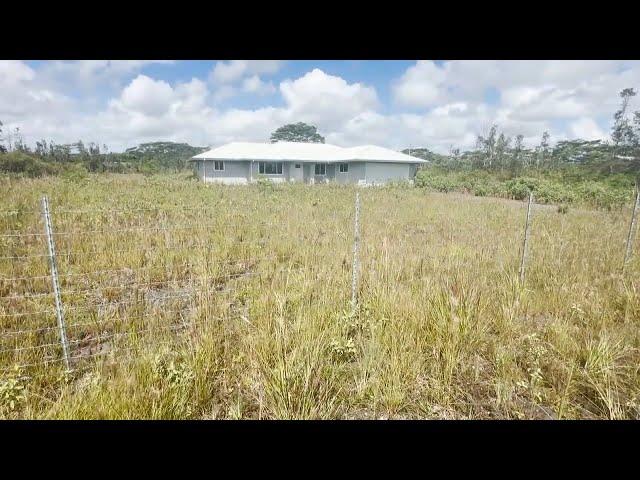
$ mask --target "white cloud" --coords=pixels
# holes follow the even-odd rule
[[[215,145],[234,140],[267,141],[271,132],[285,123],[302,121],[316,125],[327,141],[346,146],[369,143],[398,149],[423,146],[439,152],[447,152],[450,147],[472,148],[476,136],[495,123],[509,136],[523,134],[528,145],[539,143],[542,132],[548,130],[553,141],[578,137],[589,139],[607,137],[613,112],[618,108],[618,92],[625,87],[640,89],[640,62],[474,61],[451,61],[440,65],[429,61],[420,61],[410,66],[388,85],[393,101],[388,107],[381,104],[376,89],[367,80],[353,82],[316,68],[298,77],[278,82],[264,79],[281,68],[281,61],[219,61],[211,71],[210,78],[194,78],[186,82],[169,81],[139,72],[147,62],[53,62],[33,67],[18,61],[0,61],[0,118],[10,130],[19,125],[29,143],[44,137],[59,142],[83,140],[106,143],[115,151],[146,141],[161,140],[184,141],[199,145]],[[240,97],[243,103],[262,95],[261,104],[272,98],[266,95],[280,96],[280,102],[261,108],[221,108],[219,103]],[[99,101],[79,91],[72,85],[83,84],[90,89],[94,79],[98,85],[110,84],[109,96]],[[640,109],[640,100],[637,96],[630,105],[631,110]]]
[[[148,66],[154,64],[172,65],[176,62],[169,60],[81,60],[79,61],[56,61],[48,62],[39,72],[39,76],[45,81],[63,90],[74,88],[79,88],[84,91],[93,90],[104,84],[117,88],[121,86],[121,82],[126,80]]]
[[[414,65],[409,67],[399,80],[393,85],[392,89],[396,101],[405,106],[425,107],[432,106],[444,97],[444,85],[447,75],[446,71],[431,61],[419,61]]]
[[[244,75],[259,74],[275,74],[281,67],[284,62],[277,60],[234,60],[227,62],[222,61],[216,63],[210,75],[212,80],[217,83],[231,83],[241,79]]]
[[[292,116],[298,117],[303,121],[315,123],[318,127],[327,130],[337,129],[342,123],[363,112],[378,107],[378,101],[375,89],[360,83],[349,84],[340,77],[329,75],[318,69],[314,70],[295,80],[285,80],[280,85],[280,91]]]
[[[431,115],[446,112],[446,122],[452,126],[452,116],[466,118],[467,138],[495,123],[509,135],[523,134],[529,140],[538,139],[544,130],[549,130],[553,138],[560,139],[579,134],[587,138],[606,137],[607,133],[598,126],[610,122],[619,102],[618,93],[623,87],[640,87],[640,62],[633,61],[452,61],[439,65],[429,61],[419,61],[407,69],[392,85],[392,94],[396,105],[423,111],[422,118],[434,120]],[[446,140],[447,131],[436,135],[434,145]],[[486,95],[488,91],[498,92],[498,97],[488,101]],[[457,111],[450,106],[464,103],[468,109]],[[636,98],[630,106],[632,110],[640,108],[640,101]],[[435,128],[425,128],[426,132],[435,132]]]
[[[0,61],[0,119],[9,129],[18,126],[21,121],[35,117],[46,118],[63,114],[72,108],[70,99],[64,95],[55,91],[38,81],[36,72],[22,61]]]
[[[133,112],[138,112],[145,115],[161,115],[167,112],[174,98],[174,91],[168,83],[158,80],[154,80],[144,75],[138,75],[123,91],[119,99],[111,104],[116,108],[121,108]]]
[[[587,140],[593,140],[605,138],[606,134],[593,119],[584,117],[586,118],[581,118],[571,123],[570,130],[572,137]]]
[[[18,85],[23,82],[31,81],[35,77],[35,72],[27,65],[21,61],[9,60],[0,61],[0,85],[3,88],[7,88]]]
[[[269,83],[262,81],[258,75],[253,75],[253,76],[245,78],[243,85],[243,91],[250,93],[261,95],[271,94],[276,92],[275,86],[270,81]]]

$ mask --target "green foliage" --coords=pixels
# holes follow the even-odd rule
[[[454,191],[459,184],[455,180],[445,177],[427,175],[424,170],[417,173],[415,183],[416,187],[428,188],[436,191],[445,193]]]
[[[6,153],[0,153],[0,173],[4,173],[21,174],[28,177],[39,177],[58,173],[59,169],[54,165],[42,161],[34,156],[18,151]]]
[[[73,164],[66,167],[62,175],[61,175],[64,180],[75,183],[78,183],[88,179],[89,175],[87,169],[82,165]]]
[[[13,412],[19,409],[25,401],[25,386],[23,383],[21,372],[17,366],[6,375],[6,378],[0,378],[0,415],[4,416]]]
[[[160,172],[160,168],[155,162],[148,160],[145,161],[136,168],[138,172],[143,174],[146,176],[150,176],[156,174]]]
[[[518,200],[523,200],[528,198],[530,192],[535,192],[539,190],[540,182],[538,179],[523,177],[507,181],[505,185],[507,193],[511,198]]]
[[[147,143],[128,149],[123,153],[106,153],[106,145],[101,152],[98,145],[90,142],[86,148],[82,141],[72,144],[59,145],[43,140],[37,142],[33,151],[20,141],[10,153],[3,153],[0,149],[0,173],[18,174],[33,177],[48,175],[64,174],[69,179],[73,178],[77,179],[84,174],[80,171],[95,173],[140,173],[150,175],[166,171],[178,172],[190,168],[189,160],[195,155],[204,151],[205,147],[194,147],[184,143],[162,142]]]
[[[533,192],[536,202],[540,203],[569,205],[579,203],[606,209],[616,208],[629,203],[633,194],[634,176],[630,174],[619,174],[613,175],[593,174],[590,179],[580,173],[585,167],[577,167],[577,173],[574,169],[558,172],[529,170],[527,175],[506,178],[498,171],[493,172],[482,170],[454,170],[433,166],[422,168],[416,175],[415,185],[432,191],[470,193],[477,196],[491,196],[521,200],[528,198],[529,192]]]
[[[275,188],[275,184],[272,180],[268,178],[263,176],[259,176],[257,180],[257,184],[259,189],[262,191],[271,191]]]
[[[435,153],[426,148],[412,148],[402,150],[402,153],[429,161],[433,163],[441,163],[446,162],[450,159],[445,155]]]
[[[154,142],[150,143],[144,143],[132,148],[126,150],[124,156],[128,162],[134,165],[140,164],[143,172],[152,169],[155,171],[166,170],[181,170],[187,168],[189,159],[207,149],[203,147],[194,147],[185,143],[163,142]]]
[[[298,123],[285,125],[279,128],[271,134],[270,140],[272,144],[279,141],[294,142],[319,143],[325,143],[324,137],[317,133],[317,127],[301,122]]]

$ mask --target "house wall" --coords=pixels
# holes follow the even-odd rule
[[[314,163],[303,163],[301,168],[305,182],[311,180],[315,183],[323,183],[329,181],[334,181],[344,184],[350,183],[355,184],[383,184],[390,181],[409,180],[413,178],[417,169],[417,165],[379,162],[349,162],[349,172],[340,174],[338,164],[327,164],[326,176],[314,176]],[[214,160],[198,161],[197,171],[199,178],[207,183],[246,184],[251,181],[255,182],[262,176],[274,182],[296,181],[296,176],[294,170],[295,166],[294,162],[283,162],[283,173],[279,175],[260,175],[259,170],[259,161],[224,161],[224,171],[214,171]]]
[[[366,184],[373,185],[383,184],[391,181],[406,180],[410,180],[410,164],[409,164],[374,162],[366,162]]]
[[[349,162],[349,170],[348,174],[342,174],[348,176],[348,182],[356,184],[364,184],[366,181],[366,166],[364,162]]]
[[[214,161],[210,160],[200,161],[199,175],[205,182],[210,183],[239,184],[247,184],[249,176],[249,162],[239,161],[224,161],[224,171],[214,171]]]

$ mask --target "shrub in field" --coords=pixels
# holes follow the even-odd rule
[[[572,170],[560,172],[538,171],[530,171],[527,175],[510,178],[499,171],[492,172],[483,170],[448,170],[441,168],[424,168],[416,174],[415,186],[445,193],[454,191],[464,193],[471,193],[476,196],[492,196],[525,201],[530,191],[534,193],[537,202],[548,204],[567,204],[580,203],[606,209],[617,208],[632,201],[633,185],[633,178],[629,175],[618,174],[602,177],[595,176],[587,177],[583,171],[576,172]]]
[[[561,203],[572,203],[577,199],[574,193],[570,188],[554,182],[546,181],[541,181],[537,189],[534,190],[536,200],[540,203],[554,204]]]
[[[63,179],[70,182],[77,183],[85,180],[89,177],[88,172],[84,166],[80,165],[73,164],[66,168],[62,176]]]
[[[273,190],[275,186],[274,182],[271,179],[261,176],[257,178],[257,182],[258,188],[262,191],[269,191]]]
[[[22,382],[21,377],[21,373],[18,368],[14,368],[5,378],[0,379],[0,416],[4,416],[19,409],[25,401],[25,394],[24,396],[25,387]]]
[[[523,200],[528,198],[530,192],[537,192],[540,183],[537,179],[528,177],[520,177],[506,182],[506,190],[508,195],[512,198],[518,200]]]
[[[424,188],[428,188],[440,192],[447,193],[455,190],[457,185],[455,181],[449,178],[445,177],[430,176],[427,172],[420,171],[416,177],[416,186]]]
[[[576,191],[579,197],[589,203],[602,208],[609,208],[622,205],[629,200],[629,196],[630,188],[626,189],[607,187],[600,183],[593,181],[586,181],[576,187]]]
[[[473,190],[474,195],[477,196],[486,196],[490,193],[489,188],[485,185],[477,185]]]
[[[149,160],[141,164],[138,168],[139,173],[141,173],[146,176],[154,175],[155,174],[159,173],[160,169],[156,164]]]
[[[0,154],[0,172],[8,173],[21,174],[30,177],[40,177],[46,175],[51,175],[57,173],[59,169],[53,165],[42,161],[30,155],[18,151],[2,154]]]

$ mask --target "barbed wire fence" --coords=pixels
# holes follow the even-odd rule
[[[157,215],[161,220],[152,226],[144,219],[136,226],[131,226],[131,214],[157,213],[159,209],[137,208],[106,211],[86,209],[51,209],[47,198],[43,196],[40,211],[17,210],[0,213],[6,216],[30,215],[38,221],[27,222],[31,228],[0,231],[0,265],[0,272],[11,272],[0,277],[0,372],[56,365],[63,371],[76,371],[92,367],[91,359],[106,358],[115,363],[121,361],[124,355],[146,345],[172,345],[217,322],[240,320],[250,323],[249,299],[245,291],[255,287],[246,281],[258,277],[270,282],[275,277],[307,270],[308,266],[292,255],[264,247],[288,234],[281,223],[255,222],[232,232],[219,230],[222,222],[212,222],[202,218],[195,224],[171,224],[165,214]],[[127,226],[79,228],[74,221],[79,215],[92,216],[99,224],[119,213],[127,216]],[[66,228],[54,229],[53,217],[71,216]],[[187,235],[199,231],[215,234],[215,242],[205,235]],[[175,212],[196,211],[196,208],[176,207]],[[146,234],[144,243],[136,244],[139,234]],[[202,217],[204,208],[196,212]],[[319,235],[311,240],[319,242]]]
[[[14,369],[56,365],[67,372],[91,367],[93,359],[106,358],[115,363],[122,360],[125,354],[150,345],[174,345],[219,322],[241,320],[251,323],[249,304],[253,278],[272,281],[278,275],[310,270],[313,266],[291,255],[291,242],[322,242],[323,231],[311,227],[305,237],[294,236],[281,222],[248,220],[249,216],[215,217],[216,209],[180,206],[160,208],[135,207],[104,210],[51,208],[45,196],[39,209],[22,209],[0,212],[0,217],[30,218],[25,229],[21,221],[4,222],[11,227],[0,232],[0,272],[10,271],[9,275],[0,275],[0,373]],[[343,210],[324,217],[323,221],[336,221],[336,229],[327,237],[344,239],[343,254],[350,257],[351,310],[355,313],[359,305],[361,258],[361,205],[359,191],[353,204],[346,204]],[[529,241],[534,201],[531,193],[526,206],[525,228],[520,254],[519,280],[523,287],[529,256]],[[640,192],[637,192],[625,249],[624,266],[630,262],[640,203]],[[62,217],[64,228],[56,229],[53,221]],[[278,250],[272,242],[281,240],[284,245]],[[169,215],[174,212],[180,221],[175,222]],[[192,211],[193,217],[180,216]],[[89,221],[78,221],[89,216]]]

